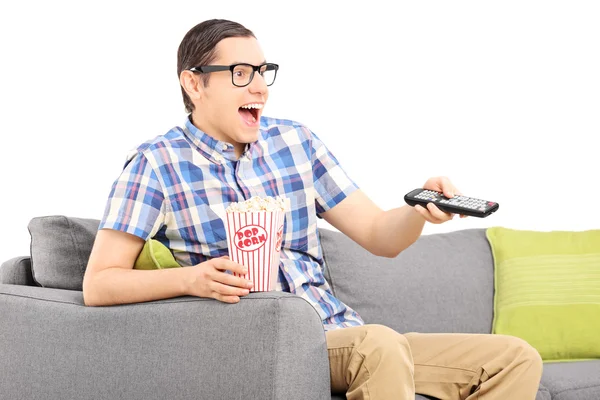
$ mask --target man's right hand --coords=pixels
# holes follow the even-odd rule
[[[242,265],[230,260],[228,256],[222,256],[224,257],[214,258],[194,266],[185,268],[185,270],[189,270],[187,290],[187,294],[194,296],[201,297],[214,298],[220,301],[228,303],[236,303],[240,301],[240,296],[244,296],[248,294],[253,285],[249,280],[226,273],[227,270],[235,273],[243,275],[247,274],[247,269]]]

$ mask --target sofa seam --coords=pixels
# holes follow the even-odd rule
[[[12,260],[16,263],[19,263],[27,259],[32,257],[25,255],[23,256],[18,256],[14,257],[11,259],[6,260],[5,262],[8,261]]]
[[[70,304],[79,306],[83,306],[82,304],[74,302],[60,300],[56,300],[40,298],[20,294],[0,293],[0,296],[4,296],[17,297],[30,299],[43,301],[55,303]],[[20,285],[15,285],[18,286]]]
[[[112,307],[114,306],[87,306],[82,303],[60,300],[50,299],[14,293],[0,293],[0,295],[25,298],[56,303],[70,304],[83,307],[90,308]],[[212,298],[207,298],[197,297],[197,298],[186,300],[178,300],[164,299],[172,301],[160,302],[142,302],[123,304],[118,304],[124,306],[133,306],[156,305],[166,305],[176,303],[183,303],[203,301],[212,301]],[[260,298],[248,298],[243,301],[253,300],[251,301],[268,300],[281,300],[281,297],[262,297]],[[57,290],[73,291],[74,290],[62,289]],[[296,297],[306,301],[297,295]],[[25,286],[23,285],[11,285],[14,286]],[[81,293],[81,291],[76,291],[73,292]]]
[[[313,304],[311,303],[306,299],[298,295],[294,294],[294,296],[290,297],[274,297],[280,300],[281,300],[299,299],[304,302],[311,306],[311,307],[313,311],[316,315],[318,319],[318,320],[322,325],[323,321],[321,317],[321,316]]]
[[[19,264],[28,259],[32,259],[30,258],[32,257],[24,255],[26,256],[17,256],[10,259],[3,261],[5,262],[0,263],[0,267],[6,263],[10,261],[14,264]]]

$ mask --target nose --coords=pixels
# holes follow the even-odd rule
[[[255,72],[255,73],[252,80],[248,86],[249,90],[251,93],[262,94],[266,94],[268,91],[268,87],[262,75],[261,75],[257,72]]]

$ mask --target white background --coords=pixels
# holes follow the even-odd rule
[[[31,217],[55,214],[100,219],[113,181],[119,173],[128,150],[182,122],[185,116],[176,72],[176,54],[179,43],[188,29],[207,18],[227,18],[240,22],[256,33],[268,60],[282,65],[264,114],[303,122],[319,135],[362,189],[385,210],[403,205],[403,195],[432,176],[448,175],[464,194],[500,202],[500,210],[487,219],[468,218],[425,227],[424,234],[498,225],[518,229],[549,230],[600,229],[598,155],[597,138],[600,130],[600,6],[597,1],[398,1],[340,2],[220,1],[152,2],[101,1],[91,2],[33,1],[3,2],[0,8],[0,135],[1,208],[0,260],[29,253],[28,223]]]

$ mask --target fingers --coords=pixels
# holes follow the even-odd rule
[[[440,184],[442,192],[446,197],[451,198],[455,196],[457,191],[457,190],[451,182],[447,177],[440,177]]]
[[[208,296],[225,303],[234,304],[239,302],[240,301],[240,297],[239,296],[231,295],[225,295],[215,292],[213,292],[211,296]]]
[[[229,257],[225,256],[214,260],[214,264],[215,270],[211,277],[213,282],[211,284],[211,290],[221,297],[234,296],[229,298],[228,300],[238,302],[235,299],[236,296],[245,296],[253,286],[252,282],[240,276],[235,276],[223,271],[230,271],[242,275],[246,275],[248,272],[246,267],[230,260]]]
[[[240,301],[240,297],[248,295],[250,290],[253,286],[252,282],[240,277],[237,277],[227,273],[215,270],[212,277],[213,279],[209,284],[209,289],[212,291],[210,296],[220,301],[228,303],[236,303]]]
[[[442,211],[436,206],[432,203],[428,203],[427,208],[417,205],[413,208],[425,219],[429,222],[436,224],[439,224],[447,221],[453,219],[454,214],[448,213]]]
[[[240,276],[232,275],[229,271],[244,275],[248,272],[246,267],[230,260],[228,256],[224,256],[205,261],[189,269],[190,273],[187,280],[188,285],[185,293],[194,296],[209,298],[213,298],[226,303],[236,303],[240,301],[240,297],[248,295],[253,286],[252,282]]]
[[[441,223],[449,220],[453,218],[454,214],[448,213],[441,210],[434,204],[432,203],[428,203],[427,208],[434,220],[439,221],[436,223]]]
[[[441,190],[444,196],[448,198],[452,198],[457,195],[462,195],[462,194],[451,182],[448,178],[442,176],[441,181]]]
[[[461,196],[463,195],[461,191],[453,185],[447,177],[440,177],[441,181],[442,191],[445,196],[449,198],[451,198],[455,196]],[[465,218],[468,216],[464,215],[460,215],[460,218]],[[439,219],[439,214],[434,214],[435,217],[436,215]],[[453,215],[448,219],[453,219],[454,215],[450,214]],[[444,222],[443,220],[439,223]]]
[[[462,195],[462,192],[452,183],[448,177],[444,176],[439,176],[428,179],[423,188],[440,192],[448,198],[452,198],[457,195]],[[434,203],[429,203],[427,207],[417,206],[414,207],[416,211],[420,213],[423,218],[432,223],[439,224],[447,221],[453,219],[455,214],[442,212]],[[466,218],[466,215],[460,215],[460,218]]]
[[[215,293],[214,298],[219,301],[232,304],[238,303],[240,300],[241,299],[237,296],[223,296]]]
[[[215,298],[218,296],[223,297],[231,297],[246,296],[251,291],[240,287],[231,286],[220,283],[215,281],[216,282],[211,282],[210,287],[213,293]]]
[[[440,192],[445,196],[451,198],[457,195],[462,195],[458,189],[457,189],[447,176],[439,176],[437,177],[431,178],[427,181],[423,187],[426,189],[434,190]]]
[[[217,269],[223,271],[229,270],[229,271],[243,275],[247,274],[247,268],[242,265],[237,263],[230,260],[228,256],[225,256],[213,259],[213,266]]]
[[[216,272],[212,278],[216,282],[233,287],[244,288],[250,289],[254,285],[251,281],[246,279],[242,277],[237,277],[233,275],[225,273],[220,271],[216,271]]]

